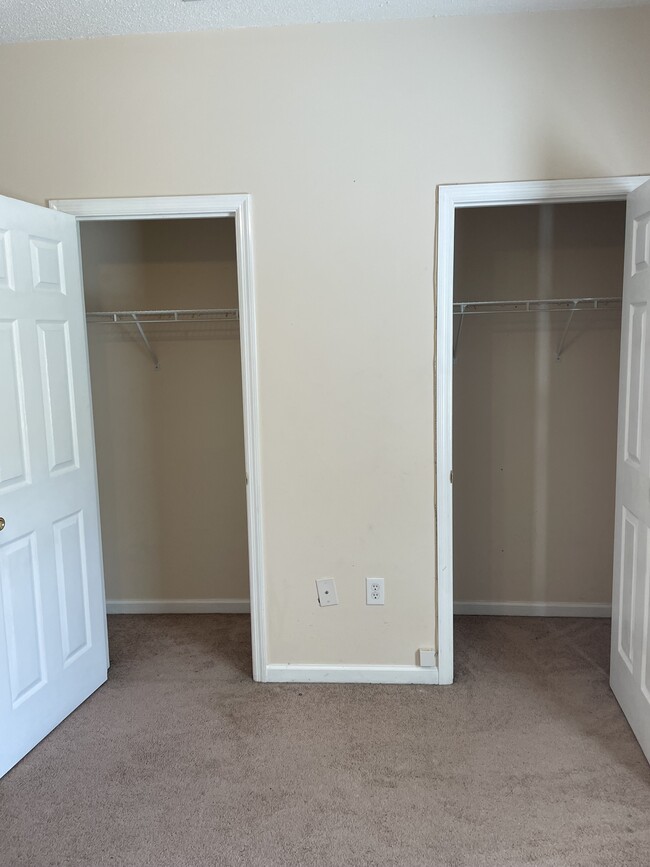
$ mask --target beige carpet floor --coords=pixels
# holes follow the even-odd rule
[[[316,865],[380,865],[465,867],[527,865],[542,867],[650,866],[650,771],[607,685],[608,621],[465,617],[457,619],[457,682],[453,687],[318,685],[258,685],[250,680],[249,622],[246,616],[191,615],[110,617],[111,672],[109,681],[0,782],[0,864],[5,867],[45,867],[49,865],[192,867],[200,865]]]

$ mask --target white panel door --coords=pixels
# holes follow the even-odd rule
[[[611,686],[646,756],[650,761],[650,353],[649,349],[650,265],[650,181],[628,196],[626,228],[625,271],[624,277],[619,402],[613,599],[612,603]]]
[[[0,619],[0,776],[6,772],[107,679],[106,625],[85,325],[76,221],[72,216],[0,196],[0,517]]]

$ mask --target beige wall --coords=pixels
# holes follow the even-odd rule
[[[555,353],[567,318],[565,313],[465,316],[454,371],[454,580],[456,601],[591,603],[611,603],[620,322],[620,311],[575,313],[560,362]],[[625,203],[603,203],[472,209],[457,212],[454,294],[456,301],[620,296],[622,288],[625,218]]]
[[[133,327],[91,324],[88,328],[107,600],[244,599],[249,598],[240,352],[237,325],[150,325],[144,327],[161,364],[156,371]],[[81,232],[87,310],[159,309],[238,306],[234,224],[232,220],[182,220],[172,221],[84,223]]]
[[[650,9],[625,10],[266,29],[20,45],[0,48],[0,79],[2,83],[1,192],[43,204],[47,198],[245,192],[252,194],[259,347],[264,560],[271,662],[413,664],[417,648],[435,641],[435,580],[433,402],[433,277],[436,186],[440,183],[645,173],[650,170],[650,96],[643,84],[650,76]],[[313,578],[330,575],[338,580],[340,606],[318,609]],[[363,580],[367,574],[385,577],[387,604],[382,608],[365,606]]]

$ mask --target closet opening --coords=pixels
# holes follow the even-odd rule
[[[522,656],[545,641],[567,641],[574,651],[604,669],[608,669],[614,539],[617,420],[626,203],[617,201],[515,205],[458,209],[455,216],[453,395],[453,529],[454,606],[458,653],[465,643],[485,644],[486,653],[515,641]],[[514,616],[525,619],[477,621],[462,615]],[[536,620],[549,617],[575,620]]]
[[[645,641],[644,604],[636,604],[645,547],[632,543],[645,521],[646,498],[633,499],[643,486],[647,436],[646,390],[646,312],[649,296],[650,178],[644,175],[570,180],[446,185],[438,188],[435,301],[436,461],[436,599],[439,684],[454,683],[454,603],[523,603],[518,614],[543,614],[607,614],[611,604],[610,686],[633,728],[644,702],[641,667],[631,662],[632,642]],[[460,472],[453,449],[455,435],[454,396],[456,371],[466,344],[467,322],[487,323],[489,338],[482,340],[490,354],[473,374],[482,391],[475,390],[472,400],[485,407],[480,429],[460,433],[501,458],[521,462],[524,448],[530,449],[526,473],[506,479],[505,463],[499,461],[494,475],[482,464],[474,493],[472,477],[464,483],[471,499],[459,508],[477,524],[492,524],[494,535],[506,537],[505,519],[495,510],[485,510],[486,492],[478,490],[485,479],[509,510],[508,541],[514,544],[513,552],[494,545],[482,557],[514,556],[524,537],[524,516],[535,523],[523,579],[514,568],[508,580],[517,578],[533,592],[537,611],[522,610],[527,598],[472,598],[455,593],[454,506]],[[471,239],[477,258],[487,256],[484,267],[463,265],[498,286],[527,267],[536,291],[518,287],[517,296],[475,295],[460,299],[455,267],[462,250],[462,212],[477,210],[476,220],[499,219],[499,208],[516,223],[500,237],[486,224],[477,226]],[[603,562],[594,567],[589,545],[608,559],[608,596],[587,596],[584,583],[577,597],[549,569],[561,562],[567,582],[577,576],[594,592]],[[521,390],[528,370],[528,385],[535,387],[535,409],[506,431],[503,416],[491,409],[509,392],[511,401],[530,405],[529,390]],[[537,206],[533,264],[515,240],[526,230],[523,206]],[[482,586],[492,592],[507,571],[487,569],[473,552],[461,552],[465,568],[475,562],[491,579]],[[604,380],[577,388],[557,382],[559,371],[587,376],[600,369]],[[535,483],[535,497],[521,517],[516,492]],[[604,455],[602,436],[611,441],[611,454],[587,473],[586,456]],[[580,289],[558,298],[553,284],[561,275]],[[510,334],[508,320],[538,318],[532,345],[526,333],[532,326],[514,323]],[[609,531],[605,526],[601,504],[593,501],[609,489]],[[585,356],[596,339],[606,347],[593,366]],[[548,534],[558,523],[554,510],[569,517],[555,540]],[[535,351],[522,366],[518,354],[526,339]],[[592,532],[590,515],[601,521],[602,539]],[[557,458],[556,433],[567,448]],[[487,248],[479,232],[485,231],[495,250]],[[606,422],[598,406],[609,399]],[[543,594],[561,587],[560,600]],[[612,361],[606,373],[601,363],[608,354]],[[472,508],[472,498],[483,501],[483,509]],[[587,479],[582,488],[565,482]],[[563,226],[564,217],[573,215],[573,225]],[[582,290],[588,284],[600,287],[597,292]],[[465,242],[466,258],[475,255]],[[588,439],[576,443],[576,431]],[[555,470],[548,472],[549,461],[555,459]],[[472,639],[458,637],[466,648]],[[484,525],[476,531],[486,539]],[[560,468],[568,466],[566,481]],[[572,603],[572,611],[559,610]]]
[[[611,632],[609,684],[629,720],[644,716],[640,666],[631,663],[631,640],[645,642],[644,604],[632,604],[644,573],[643,546],[632,542],[645,519],[646,499],[633,500],[642,483],[649,419],[646,412],[646,311],[649,300],[650,179],[646,175],[563,180],[441,185],[437,191],[435,308],[436,604],[439,684],[454,683],[454,649],[471,645],[472,636],[455,635],[454,605],[479,612],[485,602],[496,613],[541,614],[536,623],[549,625],[548,615],[600,613]],[[467,522],[458,541],[460,584],[455,573],[455,507]],[[465,391],[464,424],[459,430],[453,391]],[[484,353],[464,383],[459,373],[481,349]],[[474,476],[456,463],[470,447]],[[499,638],[487,652],[500,659]],[[530,657],[544,659],[542,642]],[[575,648],[568,653],[576,661],[582,650]],[[484,462],[476,462],[473,455],[483,450]],[[479,340],[468,347],[468,332]],[[514,618],[501,619],[512,630]],[[516,294],[501,294],[515,284]],[[485,623],[488,618],[475,616],[474,623]],[[477,540],[484,545],[479,553],[473,547]],[[473,231],[463,239],[463,227]]]
[[[109,629],[131,630],[134,654],[165,642],[191,658],[190,664],[219,664],[213,656],[251,672],[249,624],[249,550],[240,326],[236,220],[232,217],[188,219],[98,219],[79,222],[87,324],[107,613],[131,618],[109,618]]]

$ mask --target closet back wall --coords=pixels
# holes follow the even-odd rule
[[[156,371],[133,326],[91,324],[88,328],[107,601],[120,603],[130,599],[147,602],[182,600],[241,600],[249,597],[240,353],[237,325],[211,323],[198,325],[150,325],[144,327],[161,364]],[[87,310],[107,310],[238,307],[234,221],[208,220],[87,222],[80,225]]]
[[[556,348],[567,318],[565,313],[466,316],[454,369],[454,578],[456,602],[611,604],[620,326],[620,311],[575,312],[560,362],[556,360]],[[455,301],[620,296],[622,287],[625,206],[623,202],[470,209],[459,210],[456,225]]]

